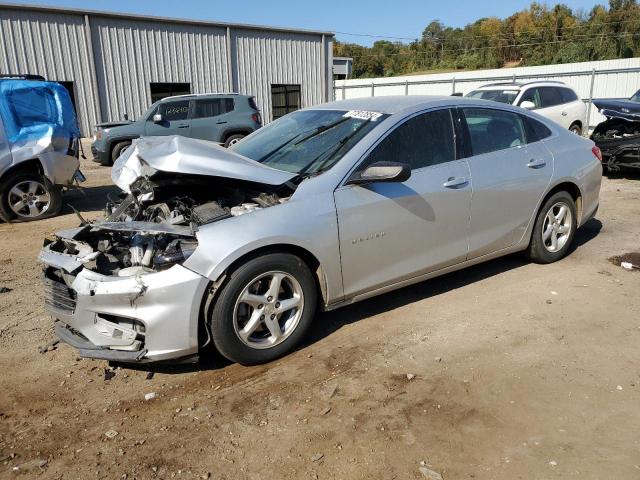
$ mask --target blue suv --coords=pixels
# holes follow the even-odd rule
[[[110,166],[130,144],[133,139],[145,136],[155,136],[178,135],[217,142],[229,146],[261,127],[261,116],[253,97],[239,94],[195,94],[169,97],[164,98],[156,102],[135,122],[111,122],[96,125],[96,130],[91,148],[95,162]]]
[[[62,191],[77,182],[85,180],[79,169],[80,134],[72,101],[66,89],[59,83],[46,81],[41,77],[33,75],[0,75],[0,220],[7,222],[39,220],[59,214],[63,204]]]

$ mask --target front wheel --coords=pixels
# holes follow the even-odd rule
[[[315,316],[317,303],[317,292],[313,275],[305,263],[298,256],[282,253],[274,253],[254,258],[233,271],[216,300],[209,319],[213,340],[216,347],[226,358],[244,365],[250,365],[268,362],[280,357],[289,352],[300,342]]]
[[[530,259],[537,263],[551,263],[559,260],[566,256],[573,241],[577,227],[577,220],[575,202],[568,192],[562,191],[554,194],[545,202],[539,213],[535,223],[530,244],[527,252]]]
[[[124,141],[118,143],[112,148],[111,155],[111,166],[117,160],[124,151],[127,148],[131,145],[131,141]]]
[[[0,185],[0,218],[5,221],[33,221],[58,215],[62,207],[62,195],[59,187],[52,185],[41,176],[34,173],[15,173],[8,176]]]

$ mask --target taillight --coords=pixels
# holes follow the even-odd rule
[[[252,120],[257,123],[261,124],[261,117],[260,113],[255,113],[253,114],[252,115]]]
[[[97,130],[95,136],[96,140],[100,140],[102,137],[102,130]]]
[[[602,154],[602,153],[599,147],[595,146],[593,147],[592,148],[592,153],[601,163],[603,159]]]

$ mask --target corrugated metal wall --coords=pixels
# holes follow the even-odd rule
[[[91,26],[99,89],[101,93],[102,118],[123,119],[126,112],[132,120],[138,117],[151,105],[150,82],[178,82],[191,83],[191,93],[228,92],[232,90],[227,63],[226,28],[154,22],[146,22],[100,17],[91,17]]]
[[[0,14],[0,73],[24,73],[39,74],[50,80],[74,82],[76,107],[82,131],[86,134],[97,121],[98,117],[95,100],[97,96],[91,82],[89,52],[83,15],[60,14],[33,12],[27,13],[1,9]]]
[[[323,87],[327,78],[321,58],[323,46],[317,35],[267,32],[252,30],[234,30],[231,33],[232,56],[234,69],[237,73],[236,87],[239,93],[255,95],[266,123],[272,120],[272,116],[270,84],[301,84],[301,107],[316,105],[323,102]]]
[[[126,112],[131,120],[138,117],[151,105],[150,82],[190,83],[191,93],[226,92],[234,91],[255,96],[266,123],[272,119],[270,84],[301,84],[301,106],[312,106],[331,98],[331,58],[332,36],[322,34],[187,22],[90,12],[80,12],[42,7],[17,7],[0,4],[0,73],[23,73],[40,74],[51,80],[74,82],[78,119],[84,136],[92,135],[95,123],[122,120]]]

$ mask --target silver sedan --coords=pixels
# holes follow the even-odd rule
[[[320,309],[329,310],[497,257],[522,250],[535,263],[555,262],[569,253],[577,229],[597,213],[601,178],[600,152],[594,144],[529,111],[496,103],[451,97],[406,96],[355,99],[293,112],[250,135],[229,149],[185,137],[143,138],[135,142],[114,165],[113,180],[124,192],[106,207],[105,219],[57,234],[39,255],[44,265],[45,300],[60,338],[79,349],[82,356],[126,362],[145,362],[173,359],[195,359],[205,345],[212,344],[226,357],[246,365],[271,361],[297,347]]]

